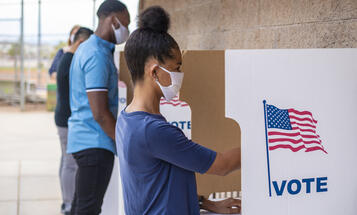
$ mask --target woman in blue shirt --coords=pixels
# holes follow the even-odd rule
[[[240,168],[240,148],[236,148],[224,153],[216,152],[191,141],[183,133],[180,129],[168,123],[160,113],[159,106],[161,96],[169,101],[176,96],[180,89],[184,74],[180,69],[182,60],[181,52],[177,43],[167,32],[170,20],[168,14],[160,7],[155,6],[147,9],[139,16],[139,28],[132,33],[125,46],[125,57],[134,85],[134,96],[132,101],[120,115],[117,121],[116,130],[116,143],[120,166],[124,197],[125,211],[127,215],[145,214],[196,215],[200,213],[200,208],[220,213],[238,213],[240,209],[240,201],[231,199],[216,203],[203,199],[200,206],[196,187],[195,172],[203,174],[225,175]]]

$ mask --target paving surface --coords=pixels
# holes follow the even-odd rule
[[[58,176],[58,172],[60,153],[60,147],[55,124],[54,125],[53,113],[47,112],[27,112],[23,113],[14,111],[6,111],[2,110],[0,113],[0,215],[60,215],[61,196]]]

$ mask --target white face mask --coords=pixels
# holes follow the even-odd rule
[[[73,35],[70,35],[70,40],[72,45],[74,42],[75,34],[71,34]]]
[[[121,44],[125,42],[129,37],[129,32],[128,28],[127,28],[121,24],[121,23],[118,18],[115,17],[119,24],[120,24],[120,28],[116,29],[115,28],[113,24],[112,26],[115,36],[116,40],[116,44]]]
[[[170,85],[166,87],[161,85],[157,79],[156,82],[159,86],[163,94],[166,101],[170,101],[171,100],[176,96],[177,96],[179,92],[182,85],[184,74],[185,73],[179,72],[171,72],[164,68],[160,66],[159,66],[162,70],[168,73],[169,73],[171,80],[171,85]]]

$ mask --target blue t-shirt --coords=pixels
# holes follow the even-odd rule
[[[107,135],[93,117],[88,99],[87,92],[96,91],[108,91],[108,102],[109,108],[114,117],[117,118],[118,100],[118,76],[113,57],[113,53],[115,45],[93,34],[89,39],[81,44],[75,53],[71,63],[70,74],[70,95],[71,117],[69,118],[68,125],[69,130],[67,152],[72,153],[78,152],[90,148],[101,148],[111,151],[116,154],[115,142]]]
[[[156,115],[143,112],[136,112],[128,113],[123,110],[118,118],[116,129],[116,140],[123,188],[125,211],[127,215],[165,214],[172,215],[198,215],[200,212],[197,193],[195,176],[194,172],[205,173],[210,167],[214,161],[217,153],[193,142],[186,137],[180,129],[168,123],[162,115]]]

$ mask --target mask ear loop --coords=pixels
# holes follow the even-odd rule
[[[122,28],[128,28],[124,26],[116,16],[115,18],[119,24],[119,28],[117,29]]]
[[[158,65],[159,69],[160,67],[161,69],[169,74],[171,74],[171,71],[170,71],[165,68]]]
[[[122,26],[122,25],[119,19],[115,16],[114,17],[115,21],[116,19],[117,25],[119,25],[118,29],[117,27],[116,29],[113,23],[113,25],[115,30],[117,30],[121,28]]]
[[[155,79],[156,82],[160,82],[159,81],[157,73],[157,69],[156,71],[155,67],[159,67],[159,65],[155,64],[154,67],[155,65],[154,69]]]

